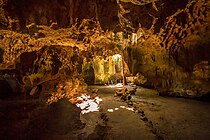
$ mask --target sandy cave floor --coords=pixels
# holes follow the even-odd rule
[[[119,97],[112,96],[115,92],[116,88],[110,88],[107,86],[93,86],[90,88],[97,88],[99,96],[104,100],[100,104],[100,111],[81,115],[81,121],[86,124],[84,127],[70,132],[67,129],[65,133],[60,133],[52,134],[54,133],[43,132],[41,139],[75,139],[83,140],[87,139],[92,140],[131,140],[153,140],[157,139],[174,140],[180,139],[187,140],[197,140],[199,139],[206,140],[210,139],[210,103],[196,100],[158,96],[158,93],[154,90],[138,87],[136,95],[132,96],[133,105],[129,106],[126,102],[121,101]],[[37,107],[37,100],[32,100],[32,99],[24,101],[20,99],[16,100],[0,101],[0,139],[35,139],[32,134],[27,138],[23,136],[26,132],[26,127],[28,127],[31,116],[30,115],[30,111]],[[65,118],[60,117],[59,119],[65,120]],[[41,130],[35,133],[40,134]]]

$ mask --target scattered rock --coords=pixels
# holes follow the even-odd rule
[[[106,122],[110,119],[108,117],[105,113],[101,113],[101,116],[100,116],[103,121]]]
[[[129,101],[131,98],[131,93],[135,92],[132,90],[127,91],[129,90],[125,87],[123,87],[123,88],[116,91],[114,95],[115,96],[120,96],[120,100],[121,99],[125,101]]]
[[[149,120],[145,117],[143,117],[142,120],[146,122]]]
[[[128,103],[128,105],[133,106],[133,102],[129,100]]]

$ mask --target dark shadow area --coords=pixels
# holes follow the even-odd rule
[[[198,100],[208,102],[210,102],[210,92],[209,92],[205,94],[198,99]]]
[[[3,57],[4,51],[1,47],[0,50],[0,63],[4,62],[3,61]]]
[[[7,81],[5,80],[0,80],[0,99],[7,99],[11,97],[12,97],[13,94],[14,96],[13,91],[11,87]]]

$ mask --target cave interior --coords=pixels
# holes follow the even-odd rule
[[[210,139],[210,54],[210,1],[206,0],[35,0],[0,0],[0,139],[4,140],[15,139],[39,139],[43,140],[54,139],[96,140],[129,139],[133,140],[142,139]]]

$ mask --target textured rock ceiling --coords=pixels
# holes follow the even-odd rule
[[[179,9],[181,9],[185,7],[187,3],[187,0],[179,0],[175,1],[169,0],[140,0],[142,1],[134,0],[71,0],[35,0],[17,0],[0,0],[5,4],[1,4],[1,11],[4,11],[4,15],[1,13],[1,22],[4,22],[3,25],[9,25],[10,20],[14,19],[18,22],[21,30],[23,30],[27,24],[34,23],[44,25],[49,25],[53,22],[57,22],[60,27],[65,27],[69,26],[73,24],[78,20],[79,21],[86,18],[92,18],[99,21],[103,29],[111,29],[117,31],[121,30],[125,30],[129,32],[134,32],[139,26],[143,27],[147,29],[151,28],[151,27],[155,20],[159,21],[154,25],[157,31],[162,27],[166,18],[167,17],[175,13]]]

